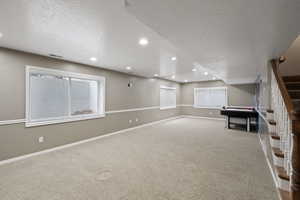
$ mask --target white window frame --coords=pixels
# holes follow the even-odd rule
[[[28,127],[45,125],[77,121],[83,120],[100,118],[105,117],[105,77],[101,76],[96,76],[84,74],[58,70],[39,67],[31,66],[26,66],[26,115],[25,126]],[[69,101],[68,116],[62,117],[58,117],[38,119],[31,119],[31,98],[30,73],[38,73],[48,75],[64,76],[64,77],[81,79],[86,80],[92,80],[98,82],[98,113],[94,114],[71,115],[71,107],[70,109],[71,104],[70,87],[71,85],[69,81],[68,88],[68,96],[69,94],[68,101]]]
[[[161,105],[161,101],[160,104],[160,110],[172,109],[177,108],[177,88],[175,87],[161,86],[160,87],[160,91],[162,89],[175,90],[176,97],[175,98],[175,106],[168,106],[162,107]]]
[[[203,87],[201,88],[194,88],[194,100],[193,107],[196,108],[214,109],[220,109],[223,107],[213,107],[201,106],[197,106],[195,105],[196,99],[196,94],[195,96],[196,90],[212,90],[221,89],[225,89],[226,96],[225,103],[226,105],[223,106],[228,106],[228,94],[227,87]]]

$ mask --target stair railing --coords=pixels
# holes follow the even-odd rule
[[[280,149],[284,154],[284,162],[283,166],[287,173],[287,175],[291,176],[291,160],[292,146],[290,141],[291,141],[291,133],[290,125],[291,121],[286,107],[283,99],[274,73],[272,73],[271,84],[271,94],[272,104],[274,112],[274,119],[276,122],[276,126],[275,131],[280,137]]]
[[[280,59],[276,59],[271,61],[272,66],[271,81],[271,102],[274,112],[274,119],[276,122],[276,126],[275,131],[280,137],[280,149],[284,154],[284,161],[283,166],[287,174],[290,178],[290,198],[293,200],[300,200],[300,121],[299,114],[295,112],[293,103],[284,82],[282,77],[279,72]]]

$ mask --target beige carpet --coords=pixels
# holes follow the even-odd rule
[[[273,181],[256,135],[238,131],[224,129],[224,121],[193,119],[182,118],[120,134],[70,148],[34,157],[6,165],[0,166],[0,200],[7,200],[274,200],[278,199]]]

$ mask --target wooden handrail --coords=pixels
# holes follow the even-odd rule
[[[281,75],[280,74],[279,69],[280,59],[273,59],[272,61],[271,59],[272,68],[280,91],[284,101],[287,111],[288,112],[291,119],[294,120],[299,120],[300,118],[299,112],[296,111],[293,104],[292,100],[289,94],[283,79]]]

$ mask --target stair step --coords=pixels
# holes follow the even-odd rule
[[[291,180],[289,179],[291,178],[287,175],[286,170],[282,167],[275,166],[277,167],[275,167],[278,177],[287,181]]]
[[[269,124],[272,125],[276,125],[276,121],[273,120],[269,120]]]
[[[274,110],[270,109],[267,109],[266,112],[269,113],[274,113]]]
[[[272,149],[274,153],[277,157],[284,158],[284,154],[279,148],[275,148],[273,147]]]
[[[300,83],[300,81],[285,81],[284,83],[287,85],[299,85]]]
[[[272,136],[271,135],[272,139],[276,140],[280,140],[280,136]]]
[[[292,99],[292,101],[295,107],[300,107],[300,99]]]
[[[294,109],[296,112],[300,112],[300,99],[292,99],[292,104],[293,102]]]
[[[300,82],[286,82],[285,84],[287,89],[290,90],[300,90]]]
[[[298,75],[294,76],[284,76],[282,77],[285,83],[286,82],[300,82],[300,76]]]
[[[289,91],[291,90],[288,91],[292,99],[300,99],[300,91]]]
[[[280,189],[279,188],[280,197],[281,195],[281,200],[291,200],[290,193],[290,192]]]
[[[270,133],[270,134],[272,138],[272,139],[276,140],[280,140],[280,136],[279,136],[275,133]]]
[[[275,132],[271,132],[269,133],[270,135],[270,144],[271,148],[280,148],[280,138]]]
[[[288,92],[300,92],[300,89],[288,89]]]

